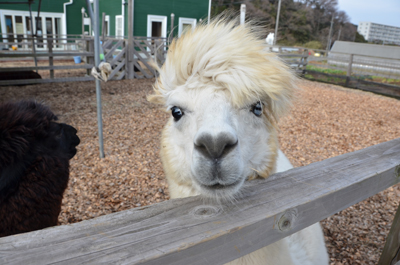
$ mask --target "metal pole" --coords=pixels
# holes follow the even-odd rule
[[[83,6],[81,10],[82,16],[82,38],[84,38],[84,19],[85,9]]]
[[[94,33],[94,52],[95,66],[98,67],[100,62],[100,49],[99,26],[99,0],[94,0],[94,14],[92,17],[93,21]],[[98,127],[99,141],[100,158],[104,158],[103,135],[102,113],[101,92],[101,85],[100,80],[96,79],[95,80],[96,88],[97,110]]]
[[[330,29],[328,39],[327,46],[326,50],[330,50],[331,44],[331,36],[333,25],[334,18],[334,14],[332,14],[332,17]]]
[[[94,14],[93,16],[93,11],[91,5],[90,0],[86,0],[88,9],[89,16],[91,20],[92,24],[92,29],[90,31],[89,36],[90,34],[95,26],[94,22],[95,18]],[[105,58],[103,48],[100,44],[99,46],[99,50],[102,55],[103,53],[103,59],[101,59],[101,61],[105,61],[104,58]],[[99,34],[99,17],[97,17],[97,26],[98,36]],[[95,66],[98,67],[98,64]],[[97,13],[96,15],[98,15]]]
[[[278,37],[278,32],[279,20],[280,12],[281,4],[281,0],[279,0],[278,7],[277,15],[276,20],[275,32],[274,36],[274,40],[273,45],[276,45],[276,41]]]
[[[169,43],[171,43],[174,36],[173,37],[174,25],[174,17],[175,17],[174,13],[171,13],[170,17],[171,16],[170,34],[169,37]]]
[[[211,14],[211,4],[212,0],[209,0],[208,16],[208,18],[207,24],[210,24]]]
[[[245,4],[241,4],[240,9],[240,24],[243,25],[244,25],[245,21],[246,6]]]

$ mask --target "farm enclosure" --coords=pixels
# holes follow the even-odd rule
[[[0,85],[11,85],[26,84],[45,83],[95,80],[91,74],[91,70],[94,66],[94,38],[90,36],[69,36],[66,38],[60,38],[56,39],[50,38],[42,39],[40,43],[33,44],[28,41],[32,38],[22,38],[20,47],[28,47],[28,49],[13,51],[6,50],[0,52],[0,59],[2,63],[0,70],[2,77],[0,81]],[[109,63],[112,69],[108,76],[108,80],[116,80],[138,78],[150,78],[155,77],[155,72],[149,64],[149,60],[154,60],[161,65],[165,61],[166,46],[166,38],[140,37],[136,37],[128,40],[104,37],[101,46],[103,53],[102,55],[105,62]],[[20,78],[7,78],[7,72],[12,72],[31,71],[36,70],[44,79],[31,79],[25,80],[22,72]],[[42,51],[34,53],[29,49],[36,46],[45,47],[49,51]]]
[[[70,184],[66,193],[60,220],[63,225],[113,212],[161,201],[168,198],[167,186],[164,180],[158,153],[160,131],[168,115],[145,100],[146,94],[150,93],[152,80],[124,80],[103,84],[105,143],[106,158],[102,160],[97,158],[96,120],[94,84],[78,82],[21,87],[0,87],[1,100],[28,98],[43,100],[59,115],[61,121],[70,123],[78,129],[82,142],[78,149],[78,154],[71,164]],[[393,139],[400,135],[399,101],[362,92],[345,90],[334,86],[303,81],[299,97],[290,115],[281,121],[281,144],[283,150],[296,167]],[[390,227],[400,194],[398,187],[394,187],[323,221],[333,264],[375,264],[382,250],[385,235]]]

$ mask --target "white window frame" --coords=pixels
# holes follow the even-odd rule
[[[82,19],[84,19],[83,21],[84,27],[87,26],[89,27],[89,30],[87,32],[88,35],[90,35],[94,36],[94,33],[91,28],[91,18],[89,17],[85,17]],[[86,31],[85,32],[86,34]]]
[[[195,28],[197,24],[197,20],[194,18],[190,18],[180,17],[179,19],[178,34],[179,38],[181,36],[183,29],[183,24],[190,24],[192,25],[192,29],[194,29]]]
[[[167,36],[167,16],[149,15],[147,15],[147,37],[152,37],[152,22],[161,22],[162,24],[161,38],[166,38]]]
[[[107,36],[111,35],[110,34],[110,16],[108,15],[105,16],[105,20],[107,23]]]
[[[30,17],[30,13],[28,11],[24,11],[8,10],[0,9],[0,20],[3,39],[3,42],[6,43],[8,42],[6,33],[5,35],[6,29],[5,16],[12,16],[13,24],[14,38],[16,38],[16,31],[15,16],[21,16],[23,17],[22,21],[24,29],[24,35],[25,39],[27,37],[26,26],[26,22],[25,17]],[[61,31],[58,35],[66,35],[65,31],[64,33],[65,27],[62,25],[65,23],[63,17],[64,13],[40,12],[41,21],[42,25],[42,35],[45,39],[48,35],[44,29],[46,29],[46,18],[52,18],[52,28],[55,33],[55,18],[59,18],[61,23],[60,27]],[[33,29],[30,29],[34,32],[36,32],[36,25],[35,20],[37,16],[37,12],[32,12],[33,24]],[[43,49],[47,49],[47,45],[44,45],[42,48],[38,47],[36,48],[40,50]],[[57,49],[57,46],[52,48]],[[58,48],[62,50],[62,47]],[[25,46],[21,47],[24,48]]]
[[[115,37],[118,38],[119,38],[123,39],[124,37],[124,16],[122,15],[116,15],[115,18]],[[117,35],[118,29],[117,19],[121,19],[122,20],[121,29],[122,32],[122,36]]]

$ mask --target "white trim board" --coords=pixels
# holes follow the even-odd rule
[[[115,18],[115,37],[123,39],[124,37],[124,20],[123,22],[124,16],[120,15],[116,15]],[[118,29],[119,25],[122,28]],[[119,20],[121,21],[118,21]]]
[[[147,15],[147,37],[151,37],[152,35],[152,30],[151,23],[154,22],[161,22],[162,24],[162,26],[161,37],[166,38],[167,36],[167,16],[149,15]]]
[[[107,36],[110,36],[110,15],[106,15],[105,18],[106,23],[107,21]]]
[[[192,25],[192,29],[196,28],[197,20],[193,18],[189,18],[181,17],[179,19],[178,34],[179,38],[183,32],[182,33],[183,29],[183,24],[190,24]]]

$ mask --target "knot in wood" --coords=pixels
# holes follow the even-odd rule
[[[291,210],[286,211],[281,217],[278,222],[278,226],[279,230],[284,232],[292,229],[293,225],[294,222],[297,217],[297,212],[295,209],[291,209]]]
[[[191,212],[191,215],[195,216],[196,218],[203,219],[212,217],[216,216],[220,214],[221,210],[219,207],[208,205],[201,205],[203,206],[198,206],[194,208]]]

